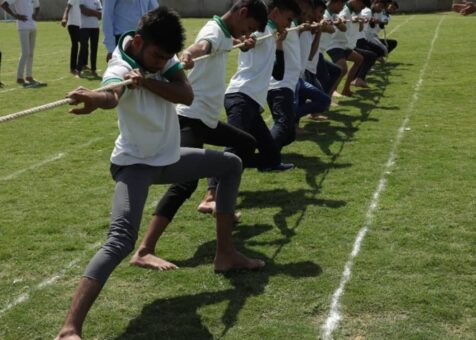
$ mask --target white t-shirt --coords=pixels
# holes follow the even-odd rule
[[[200,119],[204,124],[213,129],[217,126],[224,99],[224,94],[226,86],[226,70],[228,58],[228,51],[233,48],[233,40],[228,29],[219,16],[215,16],[213,20],[209,21],[200,31],[195,39],[195,43],[205,40],[211,44],[210,57],[202,61],[198,61],[188,75],[189,80],[194,92],[194,99],[191,106],[182,105],[182,104],[177,105],[177,114],[196,119]]]
[[[284,76],[282,80],[276,80],[271,76],[269,87],[269,90],[277,89],[282,88],[289,88],[294,92],[300,76],[303,70],[301,58],[301,48],[299,34],[297,30],[288,32],[285,40],[283,42],[283,48],[285,64],[285,69]],[[291,25],[291,29],[292,28],[297,26],[295,22]]]
[[[40,7],[39,0],[6,0],[0,2],[1,3],[6,2],[9,6],[16,14],[23,15],[27,17],[27,21],[16,20],[17,24],[17,29],[20,30],[32,29],[36,29],[36,23],[32,17],[35,8]]]
[[[342,32],[335,26],[335,32],[331,34],[332,33],[327,33],[323,32],[322,35],[324,37],[324,41],[328,42],[326,51],[336,48],[343,49],[347,48],[347,42],[346,32]],[[327,9],[324,14],[324,19],[334,21],[338,19],[338,14],[332,13]]]
[[[99,20],[97,17],[93,16],[87,16],[83,14],[81,14],[81,28],[99,28]],[[100,1],[98,0],[80,0],[80,5],[82,5],[88,8],[93,10],[100,11],[102,10],[102,6]]]
[[[347,30],[344,34],[347,40],[347,43],[346,48],[354,49],[356,45],[357,37],[357,33],[359,30],[359,25],[358,23],[354,23],[352,22],[352,18],[355,14],[347,3],[346,4],[338,16],[342,19],[347,21],[346,24]]]
[[[116,140],[114,149],[111,156],[111,162],[117,165],[145,164],[153,166],[163,166],[175,163],[180,157],[180,136],[178,119],[174,104],[144,88],[126,89],[120,99],[117,107],[118,121],[120,133]],[[140,66],[131,58],[125,53],[124,48],[132,38],[132,34],[128,34],[122,38],[115,50],[103,77],[103,85],[123,81],[125,74]],[[182,68],[178,58],[174,57],[167,62],[163,70],[154,75],[156,80],[165,80]]]
[[[362,39],[367,39],[367,35],[369,34],[369,30],[371,30],[371,28],[368,22],[367,23],[364,23],[364,27],[362,31],[359,32],[358,30],[357,35],[357,40]],[[367,21],[369,21],[373,16],[372,11],[370,8],[366,7],[361,12],[359,16],[362,18],[367,19]]]
[[[314,72],[312,66],[308,60],[310,52],[312,47],[312,43],[314,39],[314,35],[309,31],[306,31],[301,33],[300,37],[301,55],[301,62],[302,70],[301,77],[306,69],[310,71],[315,73],[315,64],[314,67]]]
[[[68,5],[72,6],[71,7],[69,11],[68,16],[67,26],[71,25],[81,27],[81,12],[79,6],[80,0],[68,0]]]
[[[276,49],[276,43],[274,38],[269,38],[258,41],[255,47],[247,52],[240,51],[237,71],[233,76],[225,93],[235,93],[239,92],[245,94],[251,98],[263,108],[265,107],[269,83],[272,73],[275,61]],[[253,34],[258,38],[264,35],[276,33],[276,26],[273,22],[269,21],[263,33],[257,32]]]

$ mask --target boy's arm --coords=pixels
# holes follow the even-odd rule
[[[315,34],[314,33],[314,38],[311,45],[311,49],[308,57],[308,61],[312,61],[319,48],[320,39],[321,35],[321,30],[317,30]]]
[[[2,9],[6,12],[11,16],[16,19],[22,21],[27,21],[27,16],[13,12],[11,8],[9,6],[8,2],[4,1],[1,5]]]
[[[39,17],[40,9],[39,5],[38,7],[36,7],[35,6],[34,11],[32,15],[32,19],[35,21],[37,21]]]
[[[69,4],[68,3],[66,7],[61,21],[61,25],[64,27],[66,27],[69,15],[70,9],[73,7]]]
[[[168,82],[151,78],[144,78],[139,85],[140,85],[157,95],[161,97],[170,102],[177,104],[183,104],[189,106],[192,104],[194,96],[192,88],[183,70],[177,70],[172,76],[168,77]]]
[[[202,40],[193,44],[184,50],[181,55],[180,60],[186,70],[194,68],[194,63],[193,59],[200,57],[207,54],[211,54],[212,47],[211,43],[207,40]]]
[[[73,99],[75,101],[70,105],[77,105],[83,103],[83,107],[75,108],[69,110],[70,113],[77,114],[88,114],[99,108],[104,109],[111,109],[117,106],[119,100],[120,94],[123,90],[123,86],[106,91],[97,92],[81,87],[67,94],[67,98]]]
[[[278,81],[283,79],[284,78],[285,68],[285,63],[283,47],[283,42],[286,38],[287,32],[285,29],[284,31],[276,33],[276,50],[275,54],[276,58],[272,73],[273,78]]]
[[[98,18],[99,19],[101,19],[101,12],[96,10],[91,9],[83,5],[80,5],[80,9],[82,14],[86,16],[94,16]]]

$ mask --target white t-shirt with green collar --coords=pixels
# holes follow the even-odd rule
[[[188,77],[194,93],[194,99],[191,106],[182,105],[182,104],[177,105],[177,112],[179,115],[195,119],[200,119],[204,124],[213,129],[218,125],[220,113],[223,106],[224,95],[226,86],[226,70],[228,58],[228,51],[233,48],[233,39],[227,27],[220,17],[216,16],[208,22],[199,32],[195,40],[196,43],[205,40],[211,44],[210,57],[204,60],[196,62],[195,67],[189,72]]]
[[[241,92],[245,94],[251,98],[263,108],[265,107],[269,84],[275,62],[276,50],[276,43],[274,38],[259,40],[254,48],[246,52],[240,51],[237,71],[233,76],[226,91],[226,94]],[[253,35],[257,38],[269,34],[275,34],[277,26],[269,20],[264,32],[255,32]]]
[[[130,89],[126,88],[121,97],[117,106],[118,122],[120,133],[116,140],[114,149],[111,156],[111,162],[117,165],[145,164],[152,166],[164,166],[177,162],[180,157],[180,136],[178,119],[174,104],[144,88]],[[140,66],[137,62],[125,53],[124,48],[128,41],[132,40],[133,33],[127,33],[121,39],[113,54],[103,77],[103,85],[123,81],[125,75]],[[166,80],[182,68],[178,58],[174,57],[167,62],[163,70],[155,74],[154,79],[161,80]]]

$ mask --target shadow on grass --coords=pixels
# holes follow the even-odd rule
[[[124,333],[115,339],[119,340],[140,339],[212,339],[224,337],[237,321],[237,317],[249,298],[263,294],[272,276],[285,274],[295,278],[314,277],[320,275],[322,271],[320,266],[310,261],[282,264],[277,264],[273,261],[282,248],[291,241],[308,207],[317,205],[333,208],[345,207],[346,201],[320,199],[316,198],[328,173],[333,169],[351,166],[350,164],[338,164],[337,162],[346,142],[350,141],[359,129],[359,125],[367,121],[379,122],[374,118],[370,118],[370,114],[377,108],[384,110],[398,110],[398,107],[377,107],[389,82],[388,75],[392,69],[401,65],[397,63],[388,63],[379,74],[378,69],[373,75],[377,80],[371,82],[376,85],[377,90],[358,90],[355,98],[342,102],[340,108],[328,114],[332,120],[343,123],[344,127],[336,127],[329,124],[313,123],[318,125],[317,133],[305,134],[297,138],[313,140],[331,156],[330,163],[323,163],[318,157],[306,157],[295,154],[287,155],[301,168],[306,168],[306,181],[312,189],[291,192],[281,189],[255,192],[247,191],[239,193],[242,200],[239,208],[260,207],[279,207],[280,211],[273,218],[283,237],[269,242],[249,240],[274,228],[269,225],[240,225],[235,229],[234,238],[237,248],[249,256],[263,259],[268,263],[264,270],[256,272],[231,273],[224,275],[234,288],[213,292],[204,292],[159,299],[143,308],[141,315],[131,321]],[[200,313],[201,308],[226,302],[227,306],[221,318],[223,329],[220,335],[213,334],[202,320]],[[204,263],[210,263],[213,259],[215,248],[215,240],[201,245],[190,259],[174,262],[181,267],[194,267]],[[265,245],[278,245],[274,255],[269,258],[246,247],[246,245]],[[352,105],[360,108],[360,117],[345,115],[345,105]],[[303,212],[293,227],[287,225],[286,219],[298,211]],[[330,145],[336,142],[342,143],[336,152],[331,153]],[[318,174],[322,174],[320,181],[315,182]]]
[[[145,339],[213,339],[225,337],[229,330],[236,324],[239,313],[245,305],[248,298],[263,294],[272,276],[287,275],[297,279],[301,278],[318,276],[322,271],[320,266],[309,261],[295,263],[279,264],[268,262],[264,270],[257,272],[247,272],[228,274],[223,276],[230,281],[233,288],[214,292],[206,292],[159,299],[144,307],[140,315],[131,321],[124,333],[117,337],[116,340]],[[199,309],[226,302],[226,308],[221,318],[222,327],[221,334],[212,334],[203,321]],[[215,324],[215,328],[220,327]]]

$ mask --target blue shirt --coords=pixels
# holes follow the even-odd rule
[[[147,12],[156,8],[159,6],[158,0],[107,0],[103,2],[102,23],[102,27],[104,35],[104,40],[103,42],[109,54],[110,52],[111,54],[116,46],[115,36],[120,35],[126,32],[136,30],[136,28],[140,18]]]

